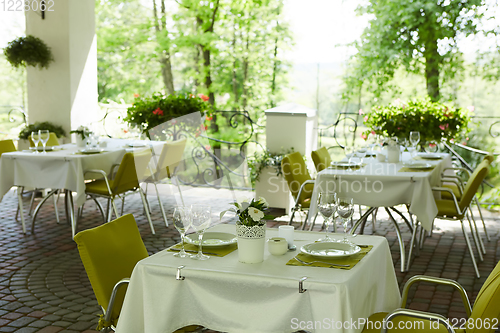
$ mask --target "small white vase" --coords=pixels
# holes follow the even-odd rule
[[[86,145],[87,139],[82,139],[80,135],[77,134],[76,137],[76,141],[77,147],[85,147]]]
[[[400,159],[400,153],[401,153],[400,149],[400,145],[389,145],[387,148],[388,153],[387,158],[389,163],[398,163]]]
[[[254,226],[250,227],[240,224],[236,224],[236,230],[238,241],[238,251],[239,261],[243,263],[258,263],[262,262],[264,258],[265,238],[266,230],[265,225],[259,226]]]

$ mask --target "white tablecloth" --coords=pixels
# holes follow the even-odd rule
[[[311,217],[316,213],[318,193],[320,189],[327,189],[353,198],[355,203],[373,207],[389,207],[401,204],[410,204],[410,212],[416,215],[421,224],[426,230],[430,230],[433,220],[437,214],[437,208],[431,188],[440,185],[441,174],[444,168],[451,166],[451,158],[449,154],[442,154],[443,159],[437,160],[416,160],[415,162],[432,164],[437,166],[429,172],[398,172],[404,165],[400,163],[386,163],[379,162],[372,158],[365,159],[366,166],[361,170],[350,171],[341,169],[326,169],[320,172],[317,177],[311,200],[311,208],[309,213]],[[403,153],[404,161],[408,161],[410,157],[408,153]]]
[[[75,145],[62,145],[63,149],[45,154],[38,154],[28,151],[15,152],[2,154],[0,161],[0,195],[2,196],[6,194],[12,186],[22,186],[36,188],[66,189],[76,193],[75,203],[80,207],[85,201],[85,194],[84,171],[92,169],[99,169],[109,173],[112,165],[120,163],[125,152],[125,148],[106,148],[105,152],[98,154],[85,155],[79,154],[75,154],[78,149]]]
[[[329,324],[366,318],[374,312],[393,310],[399,306],[400,294],[387,241],[384,237],[360,235],[353,239],[359,244],[375,245],[373,249],[351,270],[329,268],[285,265],[298,252],[289,252],[282,256],[271,256],[266,249],[264,262],[257,264],[239,263],[237,250],[224,257],[212,257],[204,262],[173,257],[173,252],[162,251],[138,263],[133,272],[117,327],[117,333],[157,333],[171,332],[188,325],[197,324],[213,329],[231,333],[250,332],[293,332],[305,327],[309,321],[321,321],[321,327],[306,330],[314,332],[361,332],[361,326],[332,330]],[[305,232],[295,232],[295,244],[299,247],[325,236],[319,233]],[[218,225],[211,230],[235,233],[235,225]],[[186,280],[181,281],[174,279],[179,265],[185,265],[182,273]],[[305,276],[309,277],[304,283],[305,293],[298,293],[299,279]],[[277,237],[278,229],[267,229],[267,237]]]

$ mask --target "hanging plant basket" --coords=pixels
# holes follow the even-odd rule
[[[29,35],[25,37],[20,37],[8,43],[8,46],[3,50],[7,60],[15,68],[28,66],[39,67],[40,69],[49,67],[50,62],[54,61],[51,50],[40,38]]]

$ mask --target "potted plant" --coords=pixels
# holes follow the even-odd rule
[[[76,139],[76,143],[78,147],[84,147],[86,144],[87,139],[92,133],[88,127],[84,126],[80,126],[75,130],[70,131],[70,134],[75,134]]]
[[[293,200],[286,181],[283,176],[281,165],[281,161],[285,155],[294,152],[294,148],[280,153],[272,153],[267,150],[262,153],[255,153],[253,157],[248,158],[248,163],[251,181],[255,189],[255,194],[256,198],[260,197],[264,197],[268,198],[269,207],[284,208],[288,213],[294,205]]]
[[[54,61],[51,50],[40,38],[29,35],[25,37],[20,37],[8,43],[8,46],[4,49],[4,53],[8,62],[15,68],[28,66],[39,67],[40,69],[49,67],[50,62]]]
[[[210,115],[212,110],[211,106],[207,101],[204,95],[200,94],[197,96],[190,94],[178,93],[165,96],[158,92],[149,97],[145,97],[137,96],[134,101],[133,105],[127,109],[127,114],[124,121],[135,127],[139,128],[141,132],[150,137],[149,130],[159,125],[167,122],[173,119],[195,112],[200,112]],[[193,118],[193,123],[183,123],[184,127],[192,125],[194,130],[199,128],[200,122]]]
[[[371,112],[364,117],[364,123],[368,129],[363,134],[364,137],[371,133],[389,137],[408,138],[411,131],[416,131],[420,132],[420,143],[423,144],[433,141],[440,142],[443,140],[452,141],[457,139],[462,135],[468,132],[468,126],[471,114],[469,110],[464,108],[459,108],[449,105],[437,102],[433,102],[428,99],[414,99],[405,104],[398,99],[392,104],[385,106],[376,106],[372,108]]]
[[[265,244],[266,226],[265,220],[274,218],[273,216],[265,215],[264,210],[269,206],[264,198],[260,198],[257,200],[253,199],[244,201],[239,203],[238,202],[232,203],[236,208],[231,208],[225,211],[221,212],[220,216],[221,220],[225,213],[229,211],[233,212],[238,215],[238,220],[236,223],[236,229],[238,240],[238,251],[239,261],[245,263],[258,263],[263,261]]]

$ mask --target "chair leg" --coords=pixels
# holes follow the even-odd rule
[[[111,201],[112,207],[115,214],[116,218],[120,217],[122,215],[118,215],[118,211],[116,206],[114,198],[112,198]]]
[[[376,208],[372,213],[372,228],[373,234],[376,230],[376,218],[378,210],[378,208]]]
[[[309,211],[306,212],[306,217],[301,229],[301,230],[305,230],[306,225],[309,217]]]
[[[476,205],[477,205],[479,213],[482,223],[485,235],[488,242],[492,241],[491,240],[486,228],[485,222],[483,217],[481,208],[477,196],[475,196]]]
[[[175,180],[175,182],[177,186],[180,198],[183,206],[185,205],[184,202],[180,186],[178,178],[176,176],[171,179]]]
[[[406,271],[408,271],[410,267],[413,251],[414,246],[416,251],[418,250],[418,242],[416,241],[417,237],[417,231],[419,228],[419,221],[417,220],[414,225],[411,239],[409,247],[408,259],[406,267]],[[414,254],[417,255],[417,254],[418,253]]]
[[[462,231],[470,254],[473,265],[477,278],[480,278],[480,276],[476,262],[474,253],[469,239],[465,229],[464,221],[462,219],[461,221]]]
[[[316,219],[318,215],[318,213],[316,213],[313,220],[311,224],[310,223],[309,231],[312,231],[314,227]]]
[[[124,207],[125,199],[125,195],[121,198],[122,200],[121,209],[121,214],[120,212],[121,217],[123,215]]]
[[[95,196],[91,196],[92,198],[95,202],[97,207],[100,211],[103,219],[103,223],[106,223],[106,215],[104,214],[104,210],[101,204],[97,199]]]
[[[484,259],[482,253],[481,246],[480,248],[480,243],[474,229],[474,227],[472,223],[469,215],[467,211],[466,213],[467,219],[468,220],[471,233],[473,241],[477,251],[478,251],[479,259],[482,262]]]
[[[401,263],[401,272],[405,272],[405,268],[406,258],[405,259],[406,254],[405,250],[404,243],[399,226],[397,222],[394,218],[389,208],[385,207],[385,209],[393,223],[395,227],[398,239],[400,249]]]
[[[152,234],[155,234],[154,226],[153,225],[149,212],[148,208],[146,203],[145,196],[141,188],[139,186],[139,193],[140,193],[146,215],[147,218],[151,228]]]
[[[154,185],[158,201],[160,208],[161,213],[165,223],[168,228],[168,222],[164,208],[162,202],[160,198],[159,191],[158,191],[156,183],[154,183]]]
[[[26,229],[24,217],[23,211],[23,207],[22,194],[24,188],[22,187],[18,189],[18,207],[20,212],[22,228],[24,234],[26,234]]]
[[[53,199],[54,207],[56,218],[56,223],[58,223],[59,225],[60,221],[58,212],[57,201],[57,197],[55,193],[53,195]]]
[[[293,207],[292,210],[292,212],[289,223],[288,224],[288,225],[292,225],[294,215],[296,211],[296,207]]]
[[[479,243],[479,244],[482,254],[486,254],[486,252],[483,241],[480,234],[479,233],[479,228],[478,228],[470,207],[469,206],[470,217],[472,221],[472,223],[474,227],[474,231]]]
[[[35,195],[36,191],[36,190],[35,188],[32,192],[28,214],[28,216],[31,216],[33,208]]]

